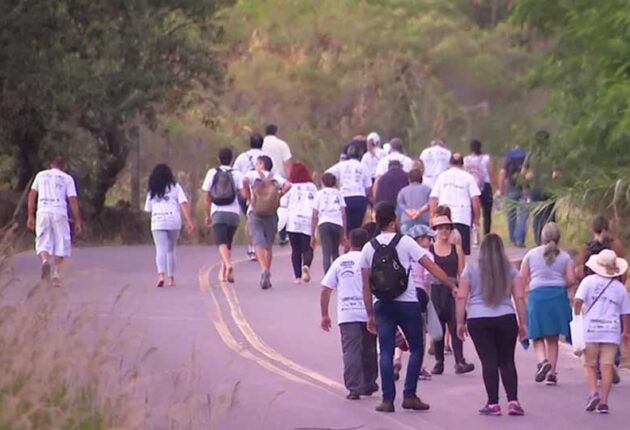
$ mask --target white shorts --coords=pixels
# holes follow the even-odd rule
[[[37,254],[47,251],[50,255],[60,257],[69,257],[71,254],[71,238],[69,221],[67,215],[44,213],[38,213],[36,217],[36,241],[35,246]]]

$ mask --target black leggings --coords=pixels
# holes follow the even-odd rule
[[[485,183],[481,192],[480,201],[482,210],[483,220],[483,230],[485,236],[491,232],[492,217],[493,203],[493,191],[491,183]]]
[[[292,251],[291,257],[294,274],[296,279],[301,277],[302,265],[310,267],[313,260],[313,249],[311,246],[311,236],[301,233],[288,232],[288,237]]]
[[[481,362],[484,383],[488,398],[488,404],[498,404],[499,398],[499,371],[506,392],[508,401],[517,401],[518,379],[515,363],[515,349],[518,332],[517,320],[514,314],[497,317],[477,318],[468,319],[467,325],[469,333],[472,339]]]
[[[433,285],[431,288],[431,301],[434,306],[442,327],[443,333],[447,333],[445,325],[448,324],[448,329],[451,335],[451,342],[456,363],[460,364],[465,362],[463,355],[463,344],[457,335],[456,328],[457,329],[455,307],[455,301],[450,288],[443,285]],[[444,363],[445,336],[439,341],[435,341],[435,358],[437,362]]]
[[[325,274],[334,260],[339,257],[339,247],[343,230],[341,226],[331,223],[324,223],[318,226],[319,236],[321,244],[323,259],[323,265]]]
[[[350,197],[345,197],[346,209],[345,208],[346,216],[347,231],[346,232],[348,236],[353,229],[359,228],[363,225],[368,203],[367,197],[359,196],[354,196]]]

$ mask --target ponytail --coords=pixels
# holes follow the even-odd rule
[[[555,241],[552,240],[545,244],[544,249],[544,257],[547,264],[548,265],[552,265],[555,261],[560,252],[558,245]]]

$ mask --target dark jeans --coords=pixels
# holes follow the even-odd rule
[[[517,189],[514,189],[507,192],[506,196],[509,201],[506,204],[508,222],[509,238],[511,243],[518,246],[522,246],[525,244],[527,228],[528,212],[522,191]]]
[[[302,266],[304,265],[310,267],[313,260],[313,249],[310,244],[311,240],[311,236],[301,233],[288,232],[288,236],[292,251],[291,258],[294,274],[296,279],[301,277]]]
[[[485,183],[481,192],[480,200],[482,212],[483,220],[483,230],[485,236],[491,232],[492,219],[493,199],[493,191],[491,183]]]
[[[346,210],[346,224],[347,236],[353,229],[360,228],[363,224],[368,203],[367,197],[359,196],[354,196],[350,197],[346,197],[344,198],[346,205],[345,212]]]
[[[543,199],[544,200],[536,200],[541,206],[534,209],[534,212],[532,216],[532,224],[535,243],[539,246],[542,244],[541,237],[542,230],[545,224],[549,222],[555,222],[555,201]]]
[[[323,223],[318,228],[322,251],[324,272],[326,273],[334,260],[339,257],[339,247],[343,228],[337,224],[329,223]]]
[[[451,335],[451,339],[452,347],[456,363],[464,363],[463,348],[463,344],[457,335],[456,330],[457,325],[456,321],[455,304],[455,300],[452,294],[452,290],[448,287],[443,285],[433,285],[431,288],[431,301],[434,306],[442,327],[443,333],[446,333],[446,324],[448,324],[448,329]],[[441,340],[434,342],[435,348],[435,358],[437,362],[444,363],[445,335]]]
[[[517,317],[513,314],[498,317],[486,318],[476,318],[468,319],[467,326],[482,365],[483,379],[488,398],[488,404],[499,404],[499,373],[507,395],[508,401],[516,401],[518,397],[518,377],[515,362],[515,349],[518,333]]]
[[[366,323],[360,322],[353,322],[349,323],[343,323],[339,325],[342,346],[344,370],[344,383],[348,391],[358,393],[366,391],[371,391],[374,389],[378,375],[376,336],[368,332]]]
[[[462,241],[462,246],[464,254],[467,256],[471,254],[471,230],[470,226],[463,224],[457,223],[452,224],[456,230],[460,233]]]
[[[423,358],[423,340],[422,336],[423,328],[423,323],[418,302],[379,301],[374,304],[374,311],[380,350],[380,368],[383,398],[384,401],[394,401],[396,393],[394,378],[393,360],[397,327],[401,328],[407,340],[410,354],[408,362],[404,388],[404,397],[412,397],[416,395],[418,380]]]

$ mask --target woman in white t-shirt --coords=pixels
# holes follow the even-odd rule
[[[313,259],[313,249],[311,245],[312,224],[313,206],[317,189],[312,180],[311,174],[306,166],[298,162],[293,164],[288,180],[293,184],[286,197],[288,212],[288,218],[286,227],[292,251],[291,259],[296,283],[310,282],[310,269]]]
[[[318,229],[322,250],[324,272],[327,272],[331,264],[339,255],[339,247],[340,243],[346,243],[346,214],[345,209],[346,205],[342,195],[336,188],[336,177],[331,173],[327,172],[322,176],[321,180],[323,187],[316,195],[313,207],[312,230],[311,242],[314,248],[316,233]]]
[[[165,275],[168,276],[168,283],[170,287],[175,287],[175,249],[182,225],[181,213],[183,214],[188,232],[193,232],[194,226],[191,217],[187,198],[181,186],[177,183],[171,170],[166,164],[158,164],[154,168],[149,178],[149,184],[147,197],[144,210],[151,213],[151,228],[156,250],[156,263],[158,274],[157,287],[163,287],[165,282]]]

